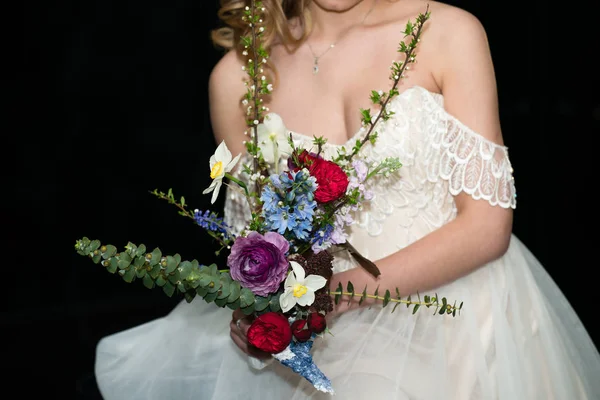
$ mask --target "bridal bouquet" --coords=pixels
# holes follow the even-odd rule
[[[143,245],[128,244],[124,250],[86,238],[78,240],[75,247],[78,253],[105,267],[111,273],[118,273],[127,283],[139,278],[147,288],[161,287],[168,297],[179,291],[189,303],[197,296],[219,307],[241,310],[253,319],[247,334],[249,344],[266,352],[307,379],[320,391],[334,393],[331,383],[313,362],[310,352],[313,342],[328,332],[326,316],[343,297],[379,300],[384,307],[389,304],[413,306],[413,314],[420,306],[433,307],[436,313],[456,315],[462,306],[451,305],[443,298],[425,296],[423,300],[402,299],[399,292],[356,292],[351,282],[331,290],[333,248],[345,248],[371,274],[379,276],[376,265],[360,255],[347,241],[346,227],[352,223],[352,213],[372,197],[366,183],[375,177],[393,175],[401,166],[400,160],[391,157],[375,165],[359,157],[361,148],[377,141],[376,124],[391,117],[385,106],[398,93],[397,85],[408,65],[415,61],[414,53],[423,26],[430,13],[420,14],[414,24],[409,22],[404,33],[412,40],[400,43],[399,52],[405,55],[405,61],[393,62],[390,79],[394,82],[389,92],[372,92],[370,100],[381,109],[373,116],[369,110],[361,110],[363,124],[368,133],[349,150],[341,149],[335,157],[328,159],[322,155],[323,138],[315,137],[311,148],[296,147],[278,114],[267,114],[261,98],[273,90],[263,71],[269,55],[262,46],[261,4],[258,0],[245,9],[244,19],[249,25],[248,35],[242,38],[243,54],[249,58],[244,68],[248,75],[247,92],[243,101],[248,111],[247,163],[239,166],[242,154],[233,156],[224,142],[219,144],[209,162],[212,183],[203,193],[210,194],[214,203],[224,182],[245,197],[251,211],[244,231],[233,232],[214,211],[188,210],[184,197],[177,201],[171,190],[166,193],[155,190],[153,194],[177,206],[180,214],[192,219],[215,239],[228,252],[226,269],[194,261],[183,261],[179,255],[163,255],[158,248],[150,251]],[[231,172],[237,167],[241,169],[237,177]]]

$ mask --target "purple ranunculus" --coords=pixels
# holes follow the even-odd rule
[[[231,252],[227,260],[231,277],[245,287],[249,289],[255,294],[261,296],[266,296],[277,291],[287,275],[289,265],[286,254],[289,249],[289,243],[283,236],[275,232],[267,232],[263,235],[257,232],[252,232],[245,237],[238,237],[231,248]]]

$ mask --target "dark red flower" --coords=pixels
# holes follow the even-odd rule
[[[311,331],[318,334],[322,332],[326,329],[327,325],[325,317],[322,313],[314,312],[309,314],[307,319],[308,327]]]
[[[248,330],[247,335],[248,342],[255,347],[263,351],[274,354],[281,352],[289,345],[292,339],[292,331],[287,318],[283,314],[274,312],[268,312],[257,317],[252,323]]]
[[[291,327],[293,335],[299,342],[305,342],[310,339],[312,335],[312,331],[307,328],[307,321],[303,319],[298,319],[292,323]]]
[[[336,200],[345,194],[349,183],[348,177],[341,167],[335,163],[324,159],[305,150],[297,156],[299,164],[297,168],[305,167],[309,169],[311,176],[315,177],[318,185],[315,194],[315,200],[320,203],[328,203]]]

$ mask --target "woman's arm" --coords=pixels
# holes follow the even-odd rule
[[[454,220],[401,250],[375,262],[381,272],[380,278],[374,278],[361,267],[333,275],[330,288],[334,291],[340,282],[345,289],[348,280],[361,290],[366,285],[373,290],[379,285],[379,293],[384,293],[387,288],[394,294],[396,289],[404,296],[434,289],[457,279],[469,273],[504,254],[508,247],[512,230],[512,210],[490,205],[486,200],[476,200],[464,192],[455,197],[458,214]],[[499,144],[503,144],[499,118],[495,75],[485,31],[477,19],[463,10],[451,9],[444,13],[438,13],[429,34],[436,33],[436,37],[444,37],[438,43],[435,64],[444,67],[433,73],[442,89],[446,111],[486,138]],[[358,297],[354,303],[341,302],[335,312],[340,312],[358,306]],[[440,34],[438,29],[445,28],[451,35]]]

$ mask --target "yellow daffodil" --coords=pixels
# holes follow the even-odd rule
[[[292,269],[289,273],[284,284],[284,292],[280,297],[280,305],[283,312],[287,312],[297,304],[301,306],[307,306],[312,304],[315,299],[315,292],[325,286],[327,281],[323,276],[317,275],[311,275],[305,276],[304,268],[298,263],[294,261],[289,261]]]
[[[235,166],[240,158],[241,154],[232,159],[232,155],[223,140],[217,148],[214,154],[210,158],[210,175],[213,180],[208,188],[203,191],[203,195],[212,192],[211,204],[216,201],[223,179]]]

